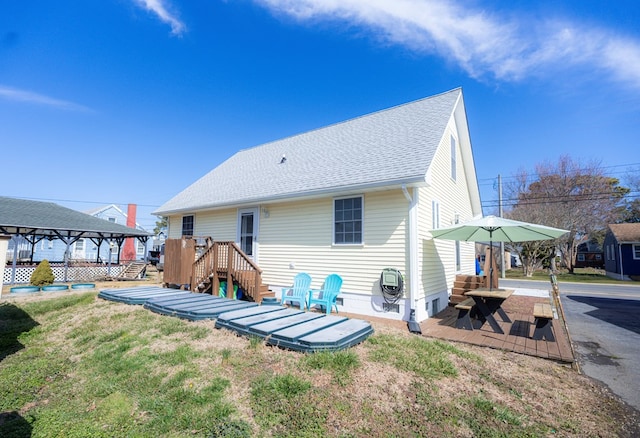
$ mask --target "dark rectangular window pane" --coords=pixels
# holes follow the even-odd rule
[[[334,242],[337,244],[355,244],[362,243],[362,198],[358,197],[356,198],[340,199],[334,201]]]
[[[192,215],[188,216],[183,216],[182,221],[182,235],[185,236],[193,236],[194,226],[194,217],[195,216]]]

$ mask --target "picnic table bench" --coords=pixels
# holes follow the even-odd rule
[[[535,340],[541,340],[545,339],[549,341],[555,341],[552,329],[552,320],[555,318],[550,303],[535,303],[533,312],[535,327],[533,338]]]
[[[458,309],[458,317],[456,321],[456,328],[469,330],[473,330],[473,326],[471,318],[471,315],[475,306],[475,302],[473,298],[468,298],[463,301],[457,304],[454,308]]]

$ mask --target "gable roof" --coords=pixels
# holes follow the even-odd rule
[[[376,188],[427,183],[428,170],[449,121],[462,101],[462,90],[458,88],[451,91],[398,106],[238,152],[153,212],[158,215],[278,200],[322,195],[330,193],[367,190]]]
[[[49,202],[36,201],[5,197],[0,197],[0,233],[12,235],[16,234],[58,237],[60,235],[65,237],[110,238],[140,237],[145,238],[150,237],[150,233],[110,222],[96,217]]]
[[[640,242],[640,223],[625,223],[621,224],[610,224],[609,227],[614,236],[619,243],[635,243]]]
[[[111,205],[107,205],[84,211],[84,213],[88,214],[97,218],[99,214],[102,214],[108,210],[112,209],[117,211],[123,218],[128,218],[128,214],[124,212],[121,208],[114,204],[109,204]],[[143,227],[142,228],[136,220],[136,228],[141,230],[146,231]]]
[[[120,214],[125,217],[127,216],[125,212],[121,210],[118,206],[114,204],[109,204],[111,205],[107,205],[87,210],[83,212],[92,216],[95,216],[104,212],[110,209],[114,209]]]

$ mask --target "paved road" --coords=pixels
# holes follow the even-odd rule
[[[559,287],[561,300],[570,334],[582,372],[604,383],[616,394],[636,409],[640,410],[640,343],[640,285],[632,282],[628,285],[598,285],[560,282]],[[550,282],[527,281],[500,279],[500,286],[550,289]]]

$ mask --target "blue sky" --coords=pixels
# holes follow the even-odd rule
[[[597,160],[609,175],[623,178],[628,169],[640,169],[640,3],[635,0],[600,1],[368,0],[188,0],[74,0],[59,2],[40,0],[4,1],[0,3],[0,142],[3,196],[52,201],[81,211],[107,204],[138,204],[138,223],[152,230],[156,218],[149,213],[236,152],[243,149],[456,88],[463,87],[482,201],[487,215],[495,210],[497,174],[507,182],[520,168],[532,171],[535,164],[544,161],[556,162],[562,154],[586,161]]]

